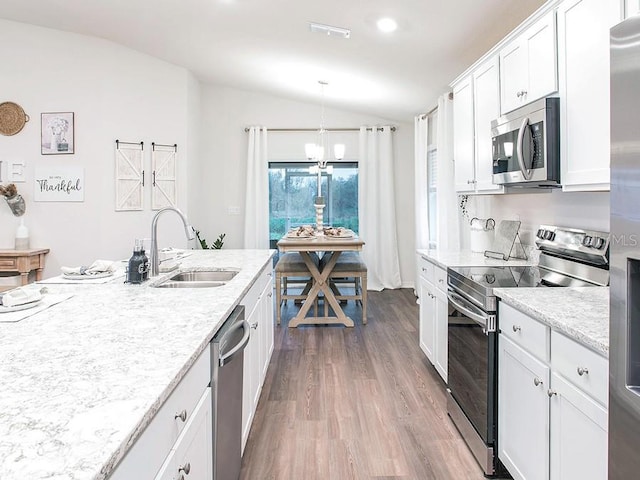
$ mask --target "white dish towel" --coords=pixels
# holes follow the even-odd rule
[[[61,267],[62,273],[66,275],[85,275],[89,276],[98,274],[103,273],[108,273],[113,272],[116,270],[118,262],[114,262],[109,260],[96,260],[91,266],[69,267]]]

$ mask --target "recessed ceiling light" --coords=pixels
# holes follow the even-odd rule
[[[383,18],[382,18],[377,21],[377,26],[379,30],[385,33],[389,33],[394,32],[397,28],[398,27],[397,23],[394,19],[387,17]]]

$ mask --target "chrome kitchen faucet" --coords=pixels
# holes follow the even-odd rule
[[[151,276],[156,276],[159,272],[159,260],[157,238],[157,224],[159,216],[164,212],[169,211],[174,211],[179,215],[183,222],[187,239],[192,241],[195,237],[194,230],[188,223],[186,216],[178,209],[174,207],[165,207],[158,211],[153,218],[152,223],[151,246]]]

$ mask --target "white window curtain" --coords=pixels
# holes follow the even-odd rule
[[[399,288],[401,284],[396,228],[396,218],[394,188],[394,167],[392,134],[390,126],[366,128],[360,127],[359,142],[360,159],[359,164],[359,198],[358,203],[360,236],[365,242],[362,254],[368,269],[368,289],[379,291],[386,288]]]
[[[437,130],[438,171],[436,196],[437,200],[437,244],[439,250],[460,250],[460,240],[458,214],[457,195],[455,191],[454,174],[453,143],[453,102],[448,93],[441,96],[438,101]]]
[[[415,145],[414,159],[415,169],[414,176],[415,202],[415,249],[429,249],[429,223],[428,180],[427,152],[428,144],[428,116],[422,115],[415,117],[414,125]]]
[[[249,249],[269,249],[269,201],[268,178],[267,131],[266,127],[253,126],[249,128],[248,137],[247,171],[245,211],[244,248]]]

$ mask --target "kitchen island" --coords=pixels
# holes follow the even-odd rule
[[[46,285],[51,293],[74,293],[72,298],[17,323],[0,324],[0,474],[1,480],[74,479],[106,479],[210,341],[217,330],[247,292],[259,274],[271,261],[274,250],[218,250],[196,252],[182,260],[181,269],[236,269],[240,272],[225,285],[217,288],[185,289],[152,288],[153,284],[174,275],[176,271],[161,275],[142,285],[124,285],[121,279],[102,285]]]

